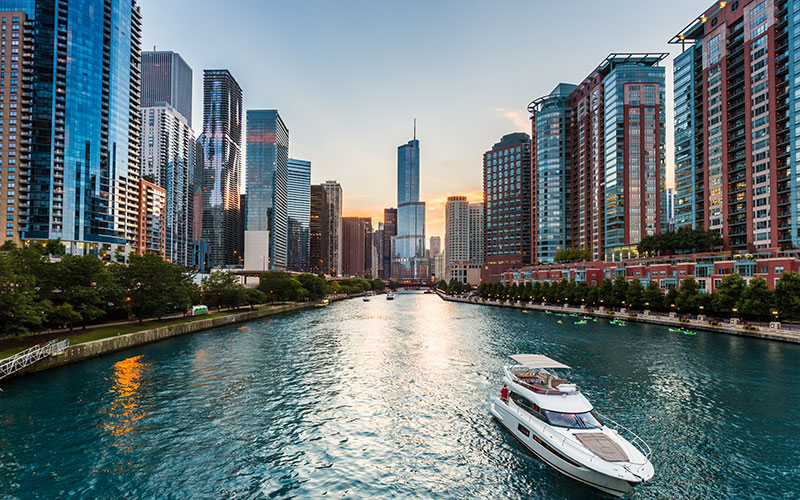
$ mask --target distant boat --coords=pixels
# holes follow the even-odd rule
[[[316,307],[324,307],[328,305],[329,305],[330,301],[328,300],[330,299],[324,298],[320,303],[316,304]]]
[[[362,300],[365,302],[369,302],[370,300],[370,296],[368,295],[366,295],[362,297]]]
[[[394,300],[394,293],[390,291],[386,293],[386,300]]]

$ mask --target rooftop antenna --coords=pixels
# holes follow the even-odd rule
[[[416,140],[416,118],[414,118],[413,121],[413,139]]]

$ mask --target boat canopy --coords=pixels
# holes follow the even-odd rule
[[[546,356],[537,354],[516,354],[509,357],[530,369],[571,369],[571,367],[556,361]]]

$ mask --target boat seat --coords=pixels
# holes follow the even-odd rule
[[[565,379],[555,378],[555,377],[550,379],[551,386],[554,390],[555,389],[560,385],[569,382]]]
[[[591,432],[589,433],[574,433],[575,437],[587,448],[604,460],[608,462],[624,462],[630,460],[624,450],[615,442],[602,432]]]

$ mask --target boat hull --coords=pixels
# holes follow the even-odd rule
[[[495,419],[510,433],[515,437],[531,452],[541,460],[564,475],[615,497],[622,497],[632,490],[634,485],[622,479],[612,477],[581,465],[567,457],[548,445],[546,439],[542,436],[538,436],[534,428],[519,418],[516,413],[498,398],[493,398],[491,405],[491,411]],[[528,435],[524,434],[521,427],[528,431]]]

